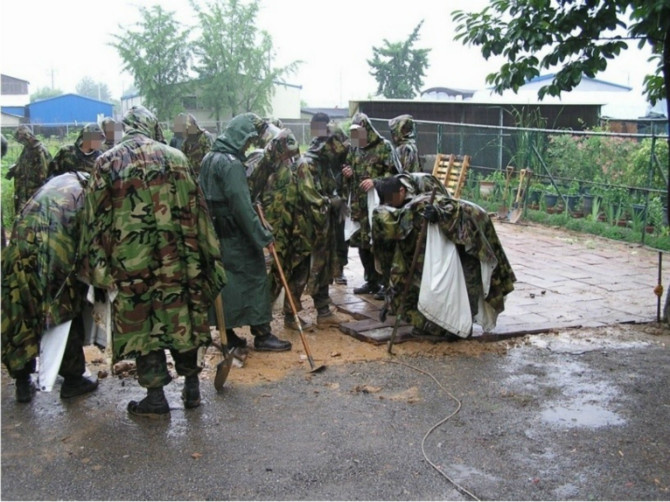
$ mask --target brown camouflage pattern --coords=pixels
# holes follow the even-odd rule
[[[2,361],[12,373],[25,367],[38,356],[41,336],[44,331],[76,317],[80,312],[83,304],[86,286],[75,278],[75,257],[80,235],[80,220],[84,205],[83,188],[87,175],[67,173],[47,181],[25,205],[15,220],[10,241],[2,255]]]
[[[372,232],[375,244],[375,257],[381,265],[382,273],[390,288],[386,295],[390,312],[401,312],[403,318],[417,328],[432,335],[447,335],[446,331],[427,321],[417,308],[418,299],[424,260],[424,241],[421,248],[410,288],[404,302],[400,304],[400,297],[410,268],[421,227],[424,220],[422,213],[431,196],[422,191],[413,196],[400,209],[382,205],[374,212]],[[504,297],[514,289],[516,278],[495,231],[493,224],[485,210],[467,201],[451,199],[448,195],[441,193],[436,195],[435,204],[439,210],[440,218],[438,223],[444,235],[456,244],[462,264],[473,318],[478,311],[478,299],[482,291],[480,261],[495,264],[488,296],[484,300],[499,313],[504,310]]]
[[[370,225],[368,217],[367,193],[358,186],[362,180],[369,178],[373,180],[395,175],[400,173],[400,166],[392,144],[378,133],[366,115],[362,113],[356,113],[352,119],[352,126],[360,126],[366,130],[368,144],[363,148],[352,146],[347,155],[345,163],[351,167],[354,175],[343,182],[343,195],[346,200],[351,193],[351,218],[360,224],[360,230],[353,235],[350,240],[350,246],[371,249],[370,238]]]
[[[45,145],[39,141],[28,126],[24,125],[20,125],[15,134],[15,139],[24,146],[15,164],[11,167],[7,174],[8,179],[14,178],[14,204],[15,214],[19,214],[23,206],[26,202],[44,182],[47,176],[49,161],[50,163],[52,157]]]
[[[412,116],[407,114],[404,114],[391,119],[388,123],[391,135],[391,140],[403,172],[410,173],[417,173],[422,171],[421,167],[417,144],[416,143],[416,126]]]
[[[168,349],[184,352],[210,343],[211,338],[207,316],[208,309],[225,282],[220,250],[203,195],[191,175],[187,160],[183,153],[159,142],[162,136],[156,117],[143,107],[133,107],[123,119],[126,134],[121,143],[100,157],[86,192],[82,236],[79,252],[81,262],[80,273],[83,280],[99,288],[119,291],[113,303],[113,340],[114,356],[118,359],[143,355],[155,350]]]
[[[103,151],[100,150],[94,150],[88,153],[83,152],[84,135],[87,134],[91,135],[98,134],[100,138],[104,140],[105,136],[101,128],[96,124],[88,124],[83,127],[73,145],[65,145],[60,148],[48,166],[48,178],[69,172],[73,172],[82,171],[91,174],[97,159]]]
[[[181,149],[187,158],[195,176],[197,177],[199,173],[202,160],[206,154],[210,151],[214,141],[214,136],[199,125],[193,115],[188,114],[186,120],[186,129],[187,133],[181,145]]]

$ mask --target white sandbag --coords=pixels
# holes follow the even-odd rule
[[[472,315],[469,303],[465,278],[457,248],[440,230],[437,224],[427,224],[426,247],[418,305],[418,309],[427,319],[453,334],[466,338],[472,333]]]
[[[51,392],[58,374],[63,357],[72,321],[71,320],[46,330],[42,335],[40,343],[39,364],[38,379],[40,390],[47,392]]]

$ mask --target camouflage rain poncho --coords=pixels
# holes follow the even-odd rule
[[[338,198],[337,191],[341,167],[349,151],[349,140],[345,133],[333,123],[328,123],[328,136],[313,139],[307,151],[300,160],[308,166],[317,193],[327,201],[329,210],[322,224],[316,218],[314,221],[317,237],[314,242],[309,278],[306,289],[309,294],[315,294],[321,287],[331,284],[333,279],[343,264],[338,263],[337,254],[337,226],[341,211],[333,209],[332,202]]]
[[[25,125],[20,125],[15,133],[15,137],[18,142],[25,145],[15,164],[12,166],[7,174],[8,179],[14,178],[14,202],[15,214],[19,214],[23,205],[45,181],[48,169],[48,165],[52,157],[45,145],[36,138],[29,127]]]
[[[82,183],[88,178],[86,174],[67,173],[53,178],[43,185],[24,206],[14,223],[11,239],[2,256],[2,361],[12,373],[23,368],[38,356],[41,336],[44,331],[76,317],[81,312],[87,286],[76,279],[75,266],[75,257],[80,234],[80,219],[84,204]]]
[[[388,122],[390,130],[392,143],[394,148],[403,172],[408,173],[415,173],[422,172],[418,150],[416,143],[416,127],[412,116],[405,114],[392,119]]]
[[[61,147],[49,164],[48,169],[48,177],[56,176],[68,172],[83,171],[88,173],[92,173],[96,160],[101,154],[102,150],[94,150],[89,153],[84,153],[83,149],[84,139],[84,135],[97,135],[102,140],[106,139],[102,130],[97,124],[86,124],[82,129],[76,139],[74,144]]]
[[[373,126],[368,117],[362,113],[356,113],[352,119],[352,126],[359,126],[365,129],[367,133],[367,145],[362,148],[352,146],[345,161],[353,171],[353,176],[344,180],[343,193],[346,200],[351,193],[351,218],[360,224],[360,229],[350,239],[350,246],[370,249],[370,225],[368,215],[367,193],[358,186],[365,179],[369,178],[374,180],[394,175],[401,172],[397,157],[390,141],[382,137]]]
[[[323,240],[322,233],[328,225],[329,201],[318,192],[309,160],[305,155],[295,159],[287,158],[291,153],[298,154],[297,143],[293,135],[288,129],[284,129],[265,148],[267,163],[279,166],[269,178],[267,188],[264,192],[263,205],[268,222],[272,225],[275,247],[289,284],[295,268],[311,255],[316,246]],[[271,286],[273,297],[281,291],[281,281],[275,264],[272,265]],[[300,298],[293,298],[298,303]]]
[[[273,241],[272,234],[262,226],[252,205],[243,162],[245,149],[259,137],[260,118],[250,112],[233,118],[203,160],[199,177],[199,183],[204,193],[221,247],[228,283],[222,291],[226,328],[261,325],[271,322],[272,316],[269,290],[263,248]]]
[[[187,160],[181,152],[159,142],[162,137],[158,123],[152,114],[142,107],[135,107],[124,116],[125,135],[121,142],[99,158],[86,193],[81,244],[79,249],[82,279],[96,287],[119,292],[113,303],[113,345],[116,358],[129,358],[162,349],[171,349],[183,352],[208,344],[211,340],[207,315],[209,307],[225,282],[219,247],[203,196],[191,175]]]
[[[388,281],[387,299],[391,299],[390,312],[403,312],[403,317],[415,327],[435,335],[444,335],[446,331],[427,321],[417,308],[424,258],[423,248],[419,255],[411,286],[404,304],[400,306],[400,298],[414,254],[417,239],[424,220],[422,213],[430,198],[430,192],[435,183],[430,182],[431,175],[413,175],[403,180],[411,199],[398,209],[383,205],[374,212],[372,230],[375,243],[375,257],[380,262],[384,276]],[[495,265],[488,295],[484,300],[498,314],[504,310],[504,297],[514,289],[515,276],[489,217],[485,210],[467,201],[452,199],[441,190],[437,192],[434,204],[440,209],[439,227],[446,237],[456,244],[464,273],[472,317],[478,313],[478,300],[482,293],[481,260]]]
[[[196,178],[199,173],[201,163],[204,157],[210,150],[213,144],[215,137],[199,125],[193,115],[189,114],[186,117],[186,135],[180,147],[182,151],[186,156]]]

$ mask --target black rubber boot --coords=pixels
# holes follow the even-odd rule
[[[64,381],[61,387],[60,396],[62,399],[66,399],[85,394],[96,390],[98,386],[98,379],[93,380],[83,376],[78,377],[65,377]]]
[[[134,401],[130,401],[128,405],[128,412],[133,415],[151,418],[160,418],[168,415],[170,412],[169,404],[166,398],[162,387],[156,388],[147,388],[147,396],[139,402]]]
[[[255,326],[251,326],[251,332],[254,336],[254,348],[258,351],[287,351],[291,349],[292,345],[290,342],[281,340],[271,333],[270,327],[267,323],[266,325]]]
[[[201,402],[199,386],[199,379],[198,375],[194,375],[185,377],[185,381],[184,386],[182,392],[182,399],[184,402],[184,408],[189,409],[195,408],[199,406]]]
[[[380,287],[377,283],[366,282],[360,287],[353,289],[354,294],[374,294],[379,291]]]
[[[34,394],[35,394],[36,388],[30,376],[31,375],[22,375],[17,377],[15,384],[16,386],[15,393],[16,401],[20,403],[27,403],[31,401]]]
[[[226,332],[227,343],[229,348],[247,348],[247,340],[238,336],[233,329],[229,328],[225,330]]]

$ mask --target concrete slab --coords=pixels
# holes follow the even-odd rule
[[[653,291],[658,282],[658,252],[645,247],[533,224],[516,224],[494,221],[496,230],[517,278],[514,291],[506,298],[505,311],[499,316],[496,329],[486,334],[476,325],[472,336],[484,340],[577,327],[594,327],[624,323],[642,323],[656,321],[658,300]],[[363,270],[356,248],[350,248],[349,263],[345,268],[348,284],[331,286],[331,297],[339,309],[351,315],[358,320],[342,326],[342,331],[356,338],[373,343],[384,343],[390,335],[389,322],[379,323],[379,311],[384,302],[373,300],[371,295],[353,295],[353,288],[363,284]],[[404,329],[396,340],[401,341],[410,330]],[[663,283],[668,283],[668,272],[662,271]]]

